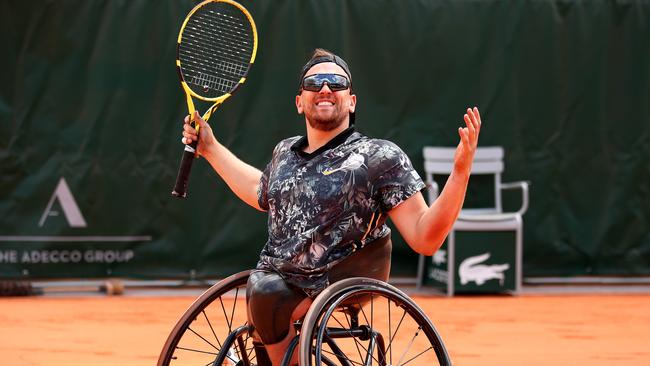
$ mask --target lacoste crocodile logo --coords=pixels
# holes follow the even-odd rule
[[[501,286],[505,280],[504,272],[509,269],[509,264],[495,264],[491,265],[479,264],[486,261],[491,257],[489,252],[481,255],[470,257],[461,262],[459,269],[460,282],[464,285],[473,281],[479,286],[483,285],[486,281],[493,279],[498,279]]]

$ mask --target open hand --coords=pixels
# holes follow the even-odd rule
[[[474,108],[468,108],[467,112],[464,116],[466,127],[459,127],[458,132],[460,137],[460,141],[454,157],[455,168],[465,173],[470,174],[472,163],[478,142],[478,139],[481,127],[481,119],[478,108],[474,107]]]

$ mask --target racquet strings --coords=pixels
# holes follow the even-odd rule
[[[178,49],[181,73],[184,80],[193,92],[205,98],[216,98],[228,93],[232,93],[237,87],[241,78],[247,74],[254,49],[254,43],[252,26],[245,14],[236,7],[227,3],[213,2],[201,7],[189,18],[182,35]]]

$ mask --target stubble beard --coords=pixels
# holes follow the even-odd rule
[[[346,113],[338,113],[331,118],[323,119],[316,116],[311,116],[307,118],[308,124],[313,128],[322,131],[331,131],[341,126],[344,122],[346,117]]]

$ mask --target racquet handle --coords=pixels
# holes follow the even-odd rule
[[[195,160],[197,141],[195,141],[189,145],[185,145],[176,181],[175,186],[172,192],[173,196],[181,198],[185,198],[187,195],[187,189],[189,177],[194,160]]]

